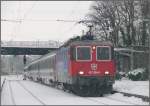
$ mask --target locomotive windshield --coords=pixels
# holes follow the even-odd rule
[[[110,48],[108,47],[97,47],[97,60],[110,60]]]
[[[76,59],[79,60],[91,60],[91,48],[89,47],[77,47],[76,50],[76,57],[77,55]]]

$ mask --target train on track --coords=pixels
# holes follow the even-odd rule
[[[49,85],[56,86],[60,85],[64,87],[63,88],[73,92],[78,95],[83,96],[99,96],[105,93],[108,93],[112,91],[112,86],[115,80],[115,73],[116,67],[115,68],[114,54],[113,56],[114,51],[113,46],[111,43],[107,42],[103,42],[91,40],[84,40],[82,41],[74,41],[67,45],[60,47],[58,50],[51,53],[45,55],[25,66],[24,71],[25,69],[25,79],[28,78],[32,80],[44,83]]]

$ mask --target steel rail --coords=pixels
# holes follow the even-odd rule
[[[43,105],[47,105],[43,102],[36,96],[23,85],[20,81],[15,81],[18,82],[19,85],[24,89],[31,95],[33,96],[31,97],[33,97]]]
[[[13,103],[13,105],[17,105],[16,104],[14,97],[13,91],[11,85],[11,81],[8,80],[9,89],[10,91],[11,99]]]
[[[6,78],[5,78],[2,83],[2,85],[0,90],[2,93],[2,90],[6,80]]]
[[[120,93],[124,95],[125,96],[129,96],[127,97],[133,96],[139,98],[141,98],[143,101],[150,102],[150,98],[147,96],[146,96],[135,94],[128,93],[119,91],[112,91],[115,93]]]

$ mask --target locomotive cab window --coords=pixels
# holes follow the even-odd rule
[[[110,60],[111,59],[110,52],[111,51],[109,46],[98,46],[96,52],[97,50],[97,60]]]
[[[91,47],[89,46],[80,46],[76,48],[76,60],[78,60],[81,61],[79,60],[83,61],[87,61],[91,60]]]

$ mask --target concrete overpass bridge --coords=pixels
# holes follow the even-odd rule
[[[59,42],[55,41],[2,41],[1,44],[1,55],[43,55],[47,53],[51,52],[58,49],[59,48],[61,44]]]

